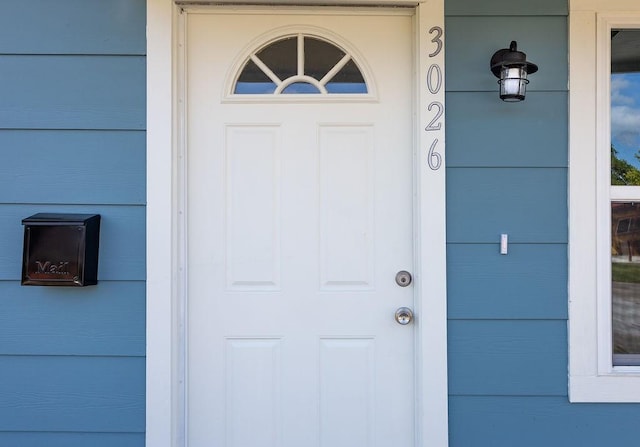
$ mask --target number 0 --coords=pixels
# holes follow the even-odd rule
[[[427,78],[426,80],[428,89],[431,94],[436,94],[440,91],[442,84],[442,72],[438,64],[432,64],[429,68],[427,74]],[[434,83],[434,76],[435,78],[435,86]]]

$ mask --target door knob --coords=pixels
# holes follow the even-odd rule
[[[406,307],[402,307],[398,308],[395,314],[395,319],[398,323],[402,325],[406,325],[410,323],[413,319],[413,313],[411,309]]]

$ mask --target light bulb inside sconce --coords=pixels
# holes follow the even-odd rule
[[[504,101],[511,102],[517,102],[525,99],[526,89],[526,85],[529,81],[527,79],[527,71],[519,67],[503,67],[501,71],[501,75],[499,83],[500,85],[500,96]]]

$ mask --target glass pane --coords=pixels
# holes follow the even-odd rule
[[[288,94],[317,94],[321,92],[314,86],[310,84],[302,82],[296,82],[286,87],[281,93]]]
[[[292,76],[297,75],[297,36],[291,36],[273,43],[260,51],[256,55],[279,79],[283,81]]]
[[[611,185],[640,185],[640,37],[640,30],[635,29],[612,30],[611,39]]]
[[[346,54],[337,47],[329,43],[315,38],[305,37],[305,74],[314,78],[320,81]]]
[[[358,93],[363,94],[368,92],[367,86],[359,69],[352,59],[326,84],[327,91],[330,93]]]
[[[612,269],[612,319],[614,364],[624,365],[635,364],[632,354],[640,354],[640,203],[630,202],[615,202],[611,204],[612,232],[611,251]]]
[[[264,72],[251,60],[249,60],[241,72],[235,86],[234,93],[239,94],[269,94],[275,91],[276,86]]]

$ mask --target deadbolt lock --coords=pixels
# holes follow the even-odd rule
[[[396,283],[401,287],[406,287],[410,285],[412,281],[412,277],[410,273],[408,271],[402,270],[397,273],[395,279]]]

